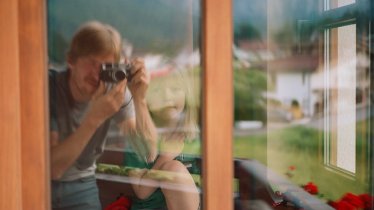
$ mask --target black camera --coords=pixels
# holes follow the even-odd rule
[[[105,63],[101,65],[101,68],[99,76],[100,80],[107,82],[114,83],[119,82],[127,78],[128,81],[131,81],[131,64],[108,63],[107,63]]]

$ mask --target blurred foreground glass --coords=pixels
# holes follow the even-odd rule
[[[237,203],[242,203],[243,199],[264,201],[263,192],[272,198],[266,202],[271,205],[284,205],[284,199],[289,199],[290,205],[301,207],[312,201],[316,203],[311,208],[321,209],[332,208],[333,203],[328,201],[341,201],[348,192],[357,197],[369,195],[371,191],[372,152],[370,134],[370,108],[371,104],[370,95],[371,82],[370,65],[370,39],[371,34],[366,13],[358,10],[355,0],[348,1],[282,0],[253,1],[235,0],[233,4],[234,22],[234,72],[235,118],[234,149],[235,161],[242,162],[236,170],[237,175],[246,174],[249,178],[236,180]],[[345,6],[343,15],[338,8]],[[364,5],[366,9],[371,5]]]

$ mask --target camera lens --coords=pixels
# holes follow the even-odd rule
[[[125,71],[117,64],[110,63],[109,63],[102,64],[102,65],[99,77],[102,81],[107,82],[117,82],[121,81],[125,79],[127,75]]]
[[[125,79],[126,77],[126,73],[124,71],[120,70],[116,71],[115,71],[113,75],[113,79],[115,79],[117,81],[121,81]]]
[[[121,70],[104,70],[100,72],[100,79],[105,82],[118,82],[124,80],[126,78],[126,74],[125,71]]]

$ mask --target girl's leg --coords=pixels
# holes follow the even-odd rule
[[[176,176],[175,180],[169,181],[164,181],[161,185],[161,189],[165,197],[168,208],[168,210],[198,210],[200,203],[200,198],[198,190],[192,177],[185,166],[180,162],[176,160],[171,160],[173,161],[169,161],[162,165],[161,170],[173,172],[180,174],[180,176]]]

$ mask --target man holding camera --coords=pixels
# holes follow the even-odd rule
[[[147,162],[153,162],[157,155],[157,132],[149,114],[145,99],[146,92],[150,79],[142,61],[138,59],[130,61],[131,67],[127,76],[131,76],[131,80],[126,79],[114,83],[110,89],[106,87],[105,82],[100,79],[100,72],[103,64],[121,62],[121,36],[113,27],[95,21],[87,23],[80,28],[74,36],[67,54],[68,71],[61,72],[49,71],[50,95],[50,127],[52,194],[52,203],[53,209],[85,210],[101,209],[95,177],[95,162],[103,150],[110,123],[113,119],[120,128],[122,133],[130,138],[130,142],[137,151],[140,157],[144,157]]]

